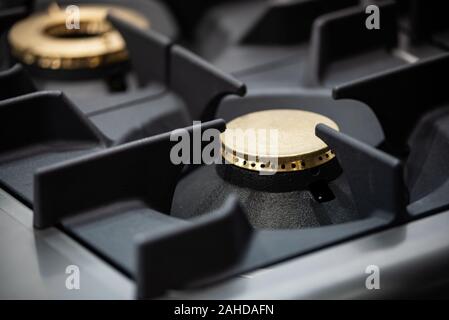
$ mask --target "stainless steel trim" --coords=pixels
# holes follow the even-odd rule
[[[32,226],[32,211],[3,190],[0,189],[0,299],[131,299],[134,295],[134,283],[69,237],[55,228],[51,228],[43,231],[34,230]],[[68,276],[65,272],[68,265],[75,265],[79,267],[80,273],[80,290],[68,290],[65,284]]]
[[[449,211],[411,223],[335,246],[262,270],[201,290],[171,292],[164,298],[179,299],[371,299],[425,296],[428,290],[443,286],[449,287]],[[380,290],[368,290],[364,284],[369,274],[365,273],[366,268],[371,265],[378,266],[380,271]],[[449,291],[445,294],[449,298]]]

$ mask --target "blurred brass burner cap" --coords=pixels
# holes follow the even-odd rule
[[[222,145],[221,150],[223,158],[229,163],[242,168],[260,172],[292,172],[310,169],[322,165],[335,157],[333,151],[321,140],[315,134],[316,125],[322,123],[334,129],[339,129],[336,123],[323,115],[305,111],[290,109],[278,109],[257,112],[244,115],[228,122],[226,131],[220,135]]]
[[[37,13],[15,24],[10,31],[8,38],[14,56],[20,61],[28,65],[33,65],[45,69],[58,69],[67,70],[90,69],[125,61],[128,57],[124,40],[106,19],[108,11],[142,29],[150,28],[149,21],[137,12],[122,7],[98,5],[79,5],[79,28],[72,28],[76,25],[66,25],[67,19],[71,19],[65,9],[53,5],[45,12]]]

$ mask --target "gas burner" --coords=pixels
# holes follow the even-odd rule
[[[333,153],[325,143],[315,136],[315,125],[322,123],[338,130],[337,124],[328,118],[315,113],[298,110],[279,109],[281,110],[267,110],[248,114],[230,121],[225,132],[221,134],[222,156],[229,164],[215,166],[215,170],[206,166],[195,170],[181,180],[175,193],[172,206],[172,215],[183,218],[204,214],[220,207],[230,194],[238,194],[253,226],[260,228],[299,228],[344,222],[357,219],[353,213],[342,214],[338,203],[341,201],[347,204],[351,202],[346,183],[341,180],[332,182],[342,173]],[[195,188],[200,187],[199,181],[208,181],[208,193],[200,192]],[[340,199],[328,204],[318,205],[335,199],[334,191]],[[190,186],[187,193],[184,188]]]
[[[247,114],[230,121],[225,132],[221,134],[222,156],[228,164],[218,164],[214,167],[203,166],[182,177],[175,192],[172,205],[172,216],[184,218],[205,214],[221,207],[230,194],[238,195],[252,225],[257,228],[274,229],[291,229],[340,223],[359,219],[353,209],[349,210],[352,201],[348,187],[344,179],[336,179],[342,174],[333,152],[326,144],[315,135],[315,126],[322,123],[338,131],[338,125],[329,118],[315,113],[298,110],[278,109],[280,110],[268,110]],[[207,192],[200,192],[201,185],[200,181],[208,181]]]
[[[247,114],[233,120],[227,124],[227,129],[221,136],[223,157],[230,163],[239,167],[260,172],[292,172],[315,168],[333,159],[335,154],[319,139],[315,136],[314,129],[317,124],[322,123],[338,130],[338,126],[335,122],[324,116],[315,113],[294,109],[288,110],[278,109],[276,110],[268,110]],[[270,133],[276,134],[275,138],[270,140]],[[249,137],[249,133],[254,134]],[[249,140],[254,137],[254,141]]]
[[[143,29],[149,28],[150,23],[145,17],[134,11],[127,8],[101,5],[80,5],[73,14],[78,14],[77,22],[80,25],[67,27],[67,11],[71,7],[63,8],[54,5],[49,7],[47,11],[35,13],[27,18],[16,23],[9,32],[9,40],[13,56],[24,64],[44,69],[67,71],[72,70],[95,69],[121,63],[127,60],[127,55],[125,43],[120,34],[113,28],[106,18],[109,11],[125,21]]]

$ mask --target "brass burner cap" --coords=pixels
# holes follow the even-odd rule
[[[309,169],[322,165],[335,157],[333,151],[321,140],[315,134],[316,125],[322,123],[334,129],[339,130],[337,124],[325,116],[311,112],[293,109],[274,109],[247,114],[228,122],[226,131],[220,135],[222,156],[227,162],[239,167],[260,172],[291,172]]]
[[[64,9],[56,6],[50,6],[46,12],[36,13],[16,23],[9,32],[8,39],[11,46],[13,56],[25,64],[32,65],[45,69],[65,70],[90,69],[125,61],[128,57],[124,40],[106,19],[107,13],[110,11],[124,20],[142,29],[149,28],[150,24],[148,20],[137,12],[117,6],[93,5],[79,5],[79,29],[70,29],[66,27],[67,14]]]

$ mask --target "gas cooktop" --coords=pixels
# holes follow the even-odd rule
[[[449,233],[449,103],[444,80],[449,71],[449,4],[422,0],[370,1],[344,0],[230,1],[197,1],[193,3],[170,0],[6,1],[0,4],[0,278],[0,299],[312,299],[317,298],[348,299],[449,297]]]

